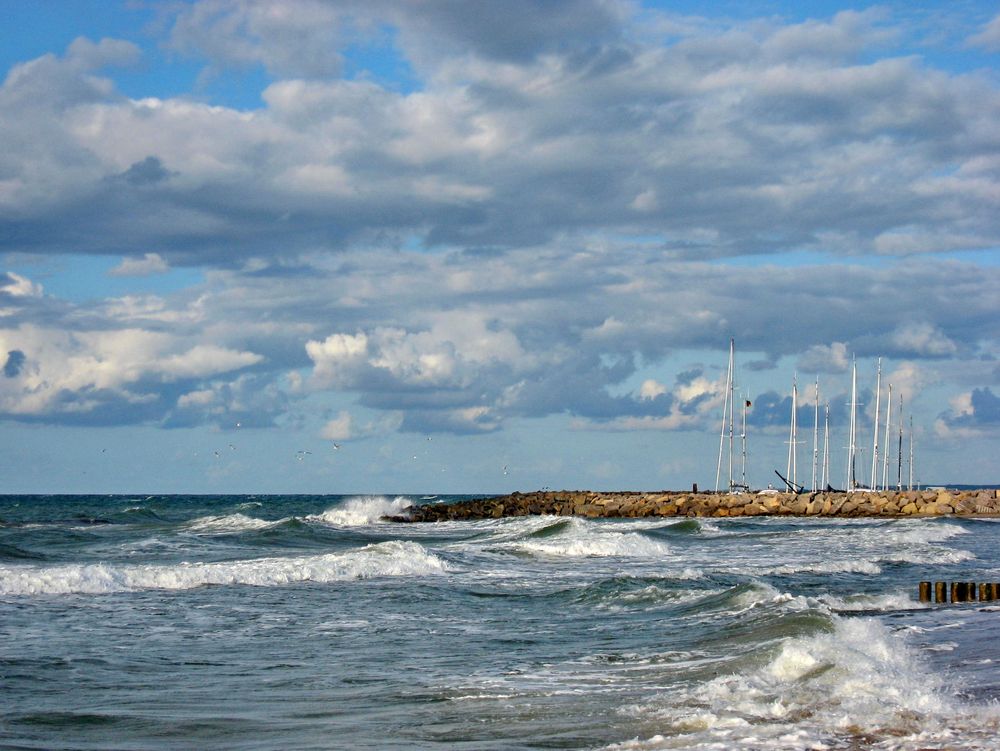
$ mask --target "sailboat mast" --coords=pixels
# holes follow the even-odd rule
[[[733,473],[734,437],[734,384],[730,385],[729,398],[730,402],[729,409],[730,420],[729,425],[729,474],[728,491],[732,493],[734,477]],[[735,372],[733,377],[735,380]]]
[[[827,488],[829,484],[829,403],[827,402],[825,406],[824,446],[823,451],[822,480],[822,488]]]
[[[902,490],[902,478],[901,474],[902,468],[903,429],[903,394],[900,395],[899,418],[899,429],[897,453],[897,474],[896,491]]]
[[[913,454],[913,441],[914,437],[913,426],[913,418],[911,413],[909,423],[909,462],[908,471],[909,475],[908,482],[908,490],[912,491],[914,488]]]
[[[876,398],[874,414],[873,442],[872,459],[872,468],[870,478],[870,485],[873,490],[876,489],[879,452],[879,434],[880,402],[881,380],[881,357],[878,358],[877,371]]]
[[[749,490],[746,479],[746,442],[747,434],[746,430],[747,426],[747,407],[750,401],[743,397],[742,414],[741,437],[741,484],[744,490]]]
[[[854,359],[852,369],[852,381],[850,411],[849,436],[846,488],[850,491],[856,489],[856,421],[857,399],[856,395],[857,387],[857,374],[856,359]]]
[[[887,402],[883,443],[883,456],[882,479],[881,490],[888,490],[888,474],[890,447],[890,424],[892,401],[892,384],[889,382],[888,387]]]
[[[789,447],[786,470],[786,475],[794,485],[797,485],[797,450],[796,446],[797,438],[797,383],[793,377],[789,442]]]
[[[818,438],[819,433],[818,426],[819,404],[819,382],[817,377],[815,383],[814,406],[813,456],[812,468],[811,487],[814,493],[818,490],[817,483],[817,477],[819,456],[818,449],[819,445]]]
[[[724,444],[727,425],[731,425],[732,417],[730,412],[731,402],[733,375],[734,351],[734,338],[731,338],[724,405],[724,409],[720,439],[715,491],[719,491]],[[729,459],[730,473],[730,488],[732,479],[732,448],[730,442],[730,455]]]

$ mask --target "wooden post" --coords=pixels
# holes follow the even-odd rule
[[[931,582],[927,581],[921,581],[919,584],[919,602],[931,602]]]
[[[946,588],[946,582],[939,581],[934,583],[935,593],[935,602],[940,603],[947,603]]]
[[[978,597],[979,601],[983,602],[992,599],[988,590],[990,586],[985,583],[980,583],[978,586]]]

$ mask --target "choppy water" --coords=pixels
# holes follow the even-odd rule
[[[372,497],[30,497],[0,496],[0,747],[50,749],[433,749],[688,749],[866,749],[1000,749],[1000,608],[922,606],[914,599],[919,579],[1000,581],[1000,524],[985,520],[673,519],[616,521],[542,517],[400,526],[377,520],[416,499]]]

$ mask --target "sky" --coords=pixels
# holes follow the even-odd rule
[[[810,484],[818,403],[821,429],[829,405],[831,483],[844,486],[852,363],[858,364],[860,475],[870,475],[876,402],[883,435],[891,382],[889,478],[914,476],[916,483],[1000,484],[1000,15],[994,2],[701,2],[657,0],[175,0],[63,0],[58,3],[0,2],[0,493],[493,493],[550,488],[656,490],[716,486],[730,338],[735,341],[735,399],[747,408],[747,481],[762,488],[787,469],[793,380],[798,390],[797,478]]]

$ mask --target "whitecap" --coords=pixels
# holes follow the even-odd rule
[[[448,569],[444,562],[416,542],[388,541],[346,552],[314,556],[269,558],[209,563],[198,562],[169,565],[116,565],[103,563],[50,566],[0,566],[0,595],[77,594],[97,594],[154,589],[181,590],[210,585],[280,586],[302,582],[326,583],[392,576],[418,576],[445,573]]]
[[[522,539],[493,546],[500,549],[508,549],[534,555],[558,557],[639,557],[662,558],[671,554],[670,548],[664,543],[634,532],[616,532],[613,526],[592,524],[576,518],[569,518],[564,529],[550,537]]]
[[[197,518],[184,525],[188,531],[199,533],[214,534],[222,534],[260,529],[271,526],[275,523],[238,513],[221,516],[212,516]]]
[[[875,619],[835,618],[833,632],[785,639],[769,659],[740,673],[721,676],[675,693],[664,693],[651,703],[631,708],[630,713],[645,718],[655,735],[607,746],[614,749],[709,748],[744,747],[785,749],[835,747],[864,736],[874,745],[879,738],[891,739],[891,748],[937,747],[960,733],[969,738],[993,738],[1000,729],[1000,707],[974,707],[962,703],[939,675],[932,673],[903,638]]]
[[[875,562],[863,559],[855,560],[846,560],[792,564],[787,564],[764,570],[760,573],[780,575],[787,575],[803,573],[820,573],[824,574],[843,573],[879,574],[883,569]]]
[[[400,515],[413,504],[411,499],[399,496],[391,500],[383,496],[361,496],[348,499],[341,504],[328,509],[320,514],[305,517],[307,521],[318,522],[338,526],[364,526],[379,522],[382,517]]]

